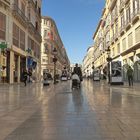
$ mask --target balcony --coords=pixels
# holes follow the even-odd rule
[[[112,0],[110,4],[110,8],[109,6],[110,11],[112,11],[117,1],[118,0]]]
[[[0,0],[0,3],[2,3],[6,6],[10,7],[10,0]]]
[[[29,21],[28,24],[28,29],[30,33],[34,35],[35,31],[36,30],[34,25],[33,25],[31,21]]]
[[[132,22],[133,24],[136,23],[139,18],[140,14],[140,9],[135,9],[132,14]]]
[[[125,6],[124,0],[122,0],[120,4],[120,12],[122,12]]]
[[[40,34],[36,29],[34,25],[33,25],[31,21],[29,21],[28,24],[28,31],[29,31],[31,35],[33,35],[38,42],[41,42],[42,40],[42,38]]]
[[[124,0],[124,3],[127,4],[129,4],[127,3],[131,0]]]
[[[12,12],[13,10],[13,16],[25,27],[27,27],[27,23],[28,19],[25,15],[20,9],[18,6],[19,5],[14,4],[13,7]]]
[[[32,6],[35,10],[36,6],[36,5],[34,1],[32,0],[28,0],[30,6]]]

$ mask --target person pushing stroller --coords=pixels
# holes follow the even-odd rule
[[[75,70],[72,74],[72,89],[75,88],[80,88],[80,82],[81,82],[79,77],[78,74],[75,73]]]

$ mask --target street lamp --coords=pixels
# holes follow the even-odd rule
[[[110,85],[111,80],[110,79],[110,63],[112,60],[112,58],[110,56],[110,49],[109,46],[106,50],[108,56],[106,60],[107,60],[108,64],[108,82]]]
[[[92,77],[94,81],[94,71],[95,65],[94,67],[94,62],[92,62]]]
[[[56,59],[57,51],[55,47],[53,50],[53,55],[54,55],[53,59],[54,67],[54,82],[52,83],[56,84],[56,67],[57,57]]]

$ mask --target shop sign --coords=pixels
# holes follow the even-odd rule
[[[100,81],[100,70],[101,69],[97,68],[93,70],[93,80],[96,81]]]
[[[7,48],[7,44],[5,42],[1,42],[0,45],[0,49],[4,49]]]
[[[111,83],[122,83],[123,82],[122,71],[122,66],[121,61],[115,61],[111,62]]]

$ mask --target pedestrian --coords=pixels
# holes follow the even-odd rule
[[[133,70],[130,65],[127,70],[127,76],[128,78],[129,86],[133,86]]]
[[[22,77],[23,75],[23,81],[25,85],[26,86],[28,75],[26,68],[23,72]]]
[[[77,74],[79,77],[81,82],[82,80],[83,82],[82,71],[80,67],[78,67],[78,66],[77,62],[74,68],[74,71],[73,72]]]
[[[29,79],[29,81],[27,82],[31,83],[33,81],[31,80],[32,74],[32,70],[30,68],[28,71]]]

